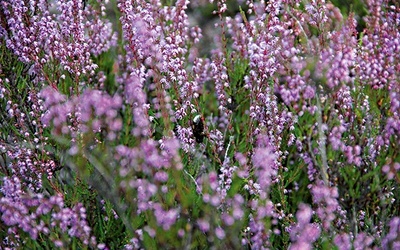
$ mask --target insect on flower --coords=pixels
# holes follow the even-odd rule
[[[196,115],[193,120],[192,126],[193,132],[195,138],[197,143],[202,143],[204,138],[204,126],[203,121],[201,117],[201,115]]]

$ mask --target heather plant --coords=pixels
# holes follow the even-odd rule
[[[200,1],[120,0],[111,2],[94,0],[20,1],[5,1],[0,2],[0,104],[1,108],[0,139],[0,229],[1,249],[77,248],[82,249],[357,249],[398,249],[400,245],[400,72],[400,5],[394,1],[353,1],[353,5],[344,5],[339,1],[312,0],[264,1]]]

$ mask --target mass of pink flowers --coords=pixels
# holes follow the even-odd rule
[[[335,1],[321,0],[208,0],[82,0],[0,0],[0,249],[224,249],[400,249],[400,3],[387,0],[358,0],[366,13],[354,9],[345,13]]]

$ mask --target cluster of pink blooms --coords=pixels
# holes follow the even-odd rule
[[[161,248],[177,248],[199,244],[212,247],[265,249],[284,244],[292,249],[311,249],[325,244],[342,249],[396,249],[400,247],[400,215],[395,207],[399,205],[398,191],[387,187],[400,184],[400,165],[398,153],[400,142],[400,6],[386,0],[366,0],[366,27],[362,34],[358,33],[356,17],[352,13],[345,19],[338,8],[324,0],[301,0],[237,1],[241,8],[229,17],[229,1],[215,0],[215,48],[205,55],[201,53],[204,31],[191,21],[194,10],[214,1],[177,0],[169,5],[160,0],[118,0],[115,7],[118,20],[108,21],[109,1],[55,0],[5,0],[0,2],[0,49],[25,68],[18,72],[15,66],[0,62],[0,113],[0,131],[10,131],[7,135],[0,134],[0,228],[5,230],[0,247],[20,248],[24,243],[24,237],[49,239],[56,248],[68,247],[73,238],[86,247],[108,248],[107,242],[98,244],[98,237],[83,202],[69,201],[67,192],[56,183],[74,182],[66,176],[71,170],[78,181],[87,181],[102,201],[107,200],[113,205],[113,218],[124,224],[126,238],[122,245],[127,249],[149,248],[149,237]],[[353,198],[358,194],[348,194],[344,184],[352,183],[364,197]],[[101,65],[105,53],[115,59],[107,72]],[[373,178],[381,178],[382,190],[371,183]],[[358,183],[348,180],[352,173],[360,179]],[[370,201],[378,195],[382,196],[382,202]],[[295,197],[298,193],[306,194],[303,201]],[[96,182],[100,177],[104,184]]]
[[[18,240],[20,230],[26,233],[32,239],[38,239],[39,234],[49,235],[56,247],[66,247],[66,244],[71,243],[61,241],[62,233],[66,233],[70,237],[76,237],[81,239],[85,245],[91,244],[96,245],[96,239],[91,236],[91,230],[86,220],[86,209],[79,203],[70,208],[65,206],[62,196],[55,195],[45,198],[43,194],[33,194],[35,195],[26,194],[22,187],[20,180],[16,177],[12,179],[4,176],[1,189],[2,195],[0,202],[0,209],[2,213],[1,220],[8,227],[7,232],[8,236],[4,240],[3,244],[8,241],[11,247],[19,248],[23,247],[23,241]],[[59,234],[58,228],[62,231]]]

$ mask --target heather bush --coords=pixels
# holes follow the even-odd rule
[[[323,0],[218,1],[208,0],[119,0],[110,2],[98,0],[2,0],[0,4],[0,244],[1,249],[357,249],[400,249],[400,6],[396,1],[382,0],[327,1]]]

